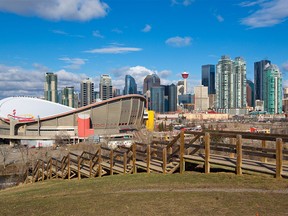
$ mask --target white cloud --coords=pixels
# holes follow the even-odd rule
[[[282,68],[283,70],[288,72],[288,61],[282,64]]]
[[[71,20],[80,21],[87,21],[92,19],[106,16],[109,9],[108,5],[100,0],[47,0],[25,0],[27,1],[19,0],[0,0],[0,11],[15,13],[15,14],[29,16],[35,16],[50,20],[66,20],[73,21]]]
[[[97,31],[93,31],[93,33],[92,33],[94,37],[103,38],[105,37],[99,32],[101,31],[95,30]]]
[[[115,28],[110,31],[114,32],[118,34],[122,34],[124,32],[122,30],[118,28]]]
[[[52,30],[53,33],[63,35],[68,35],[68,33],[61,30]]]
[[[85,51],[85,52],[90,53],[108,54],[119,54],[123,53],[134,52],[141,51],[142,49],[143,48],[129,47],[124,47],[114,46],[110,46],[112,47],[107,47],[101,48],[90,50]]]
[[[177,47],[183,47],[191,45],[192,38],[190,37],[183,37],[175,36],[177,37],[172,37],[166,40],[165,43],[170,46]]]
[[[171,4],[172,6],[177,5],[189,6],[190,5],[195,1],[193,0],[171,0]]]
[[[265,1],[259,1],[255,2],[255,4],[251,3],[245,5],[252,6],[256,4],[256,3],[260,5],[261,8],[257,10],[249,16],[241,20],[241,24],[248,26],[252,28],[256,28],[273,26],[283,22],[287,20],[288,16],[288,1],[286,0],[274,0],[269,2]]]
[[[151,26],[152,25],[146,24],[144,28],[143,27],[142,32],[150,32],[152,28]]]
[[[219,22],[223,22],[224,20],[224,18],[220,15],[216,15],[216,17],[218,21]]]
[[[45,73],[48,72],[52,72],[47,67],[36,63],[32,65],[36,68],[35,69],[29,70],[16,66],[12,66],[0,65],[0,100],[6,97],[17,96],[43,97],[44,93],[44,89]],[[75,74],[62,69],[58,71],[54,71],[58,76],[58,90],[60,90],[64,87],[69,86],[74,86],[75,90],[79,92],[80,86],[80,82],[89,76],[82,74]]]
[[[69,65],[64,66],[64,68],[73,69],[80,69],[81,65],[84,65],[86,63],[87,59],[76,58],[72,58],[64,57],[63,58],[59,58],[59,60],[63,61],[67,64]]]
[[[167,70],[164,70],[159,72],[156,70],[152,70],[147,68],[143,66],[135,66],[133,67],[124,67],[115,69],[111,71],[111,74],[113,74],[112,84],[117,88],[123,90],[123,89],[125,85],[125,75],[131,75],[135,80],[136,81],[138,90],[142,91],[143,89],[143,83],[146,76],[149,75],[156,73],[159,77],[161,81],[161,84],[165,85],[169,85],[173,83],[171,80],[167,79],[171,74],[171,71]],[[175,85],[177,81],[174,81]]]
[[[261,4],[262,3],[267,2],[267,0],[259,0],[255,1],[245,1],[240,3],[239,6],[244,7],[249,7]]]

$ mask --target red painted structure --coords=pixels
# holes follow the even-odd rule
[[[86,138],[92,135],[94,135],[94,131],[95,130],[91,129],[91,123],[90,125],[91,120],[90,119],[90,115],[88,114],[78,114],[78,120],[77,118],[78,126],[78,134],[79,138]]]

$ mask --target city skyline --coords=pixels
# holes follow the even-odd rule
[[[146,75],[156,72],[164,85],[176,84],[181,79],[181,73],[186,70],[189,74],[188,83],[189,93],[195,85],[201,84],[201,65],[216,64],[222,55],[239,56],[243,57],[247,64],[247,79],[254,81],[254,62],[267,59],[279,66],[283,76],[283,87],[287,86],[288,57],[287,52],[288,42],[286,38],[287,28],[288,4],[286,0],[223,1],[217,0],[181,0],[119,1],[111,0],[99,1],[75,0],[69,5],[63,0],[52,0],[44,5],[43,1],[32,0],[24,3],[19,0],[9,1],[0,1],[0,16],[2,32],[0,36],[0,99],[10,96],[43,96],[45,73],[49,72],[56,73],[58,77],[58,91],[67,86],[74,86],[76,91],[80,90],[80,81],[91,77],[96,87],[102,74],[109,74],[115,87],[122,90],[125,85],[125,75],[130,75],[134,77],[140,91]]]

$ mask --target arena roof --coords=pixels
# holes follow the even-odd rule
[[[43,118],[75,110],[74,108],[73,108],[56,103],[36,98],[24,97],[9,97],[4,99],[0,100],[0,118],[4,118],[5,119],[9,117],[9,116],[19,118],[29,118],[34,119],[40,117],[38,118]]]

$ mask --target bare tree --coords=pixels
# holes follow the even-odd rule
[[[10,153],[10,147],[8,146],[1,146],[0,149],[0,154],[2,158],[3,167],[4,171],[6,169],[7,161],[8,157]]]

